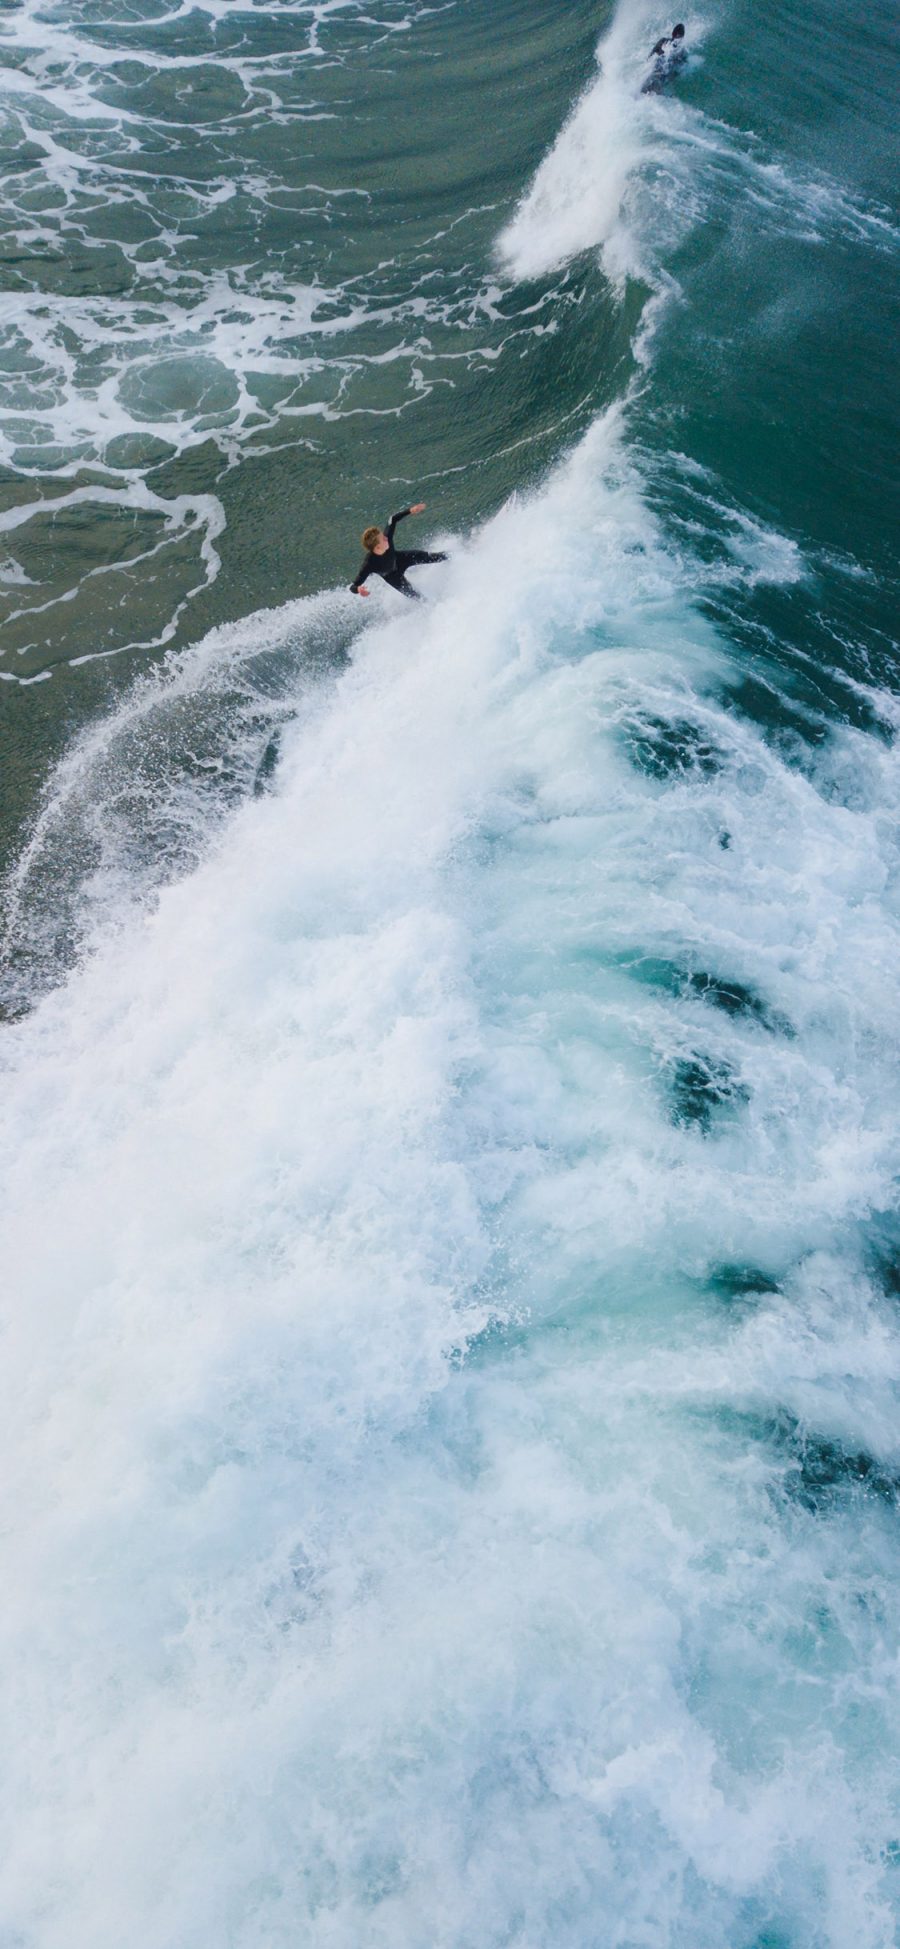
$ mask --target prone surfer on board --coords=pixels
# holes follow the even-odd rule
[[[369,591],[363,586],[370,575],[378,575],[392,587],[411,599],[421,599],[419,592],[406,581],[406,569],[415,565],[441,562],[447,559],[446,554],[415,550],[397,550],[394,545],[394,532],[397,523],[408,516],[424,512],[425,503],[418,503],[405,508],[391,516],[384,530],[376,526],[367,527],[362,536],[362,544],[367,553],[362,565],[350,588],[353,593],[368,597]]]
[[[641,93],[659,92],[685,60],[684,38],[686,30],[681,22],[673,26],[671,35],[661,37],[652,49],[650,55],[654,65],[642,85]]]

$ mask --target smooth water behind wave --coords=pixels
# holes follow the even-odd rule
[[[14,165],[1,185],[8,291],[0,312],[0,465],[15,491],[0,518],[0,594],[5,622],[0,677],[18,683],[42,680],[64,660],[163,646],[283,594],[285,585],[308,592],[336,573],[335,521],[360,532],[357,499],[383,489],[382,459],[371,452],[382,421],[408,418],[403,460],[423,478],[492,468],[483,438],[460,437],[469,417],[481,421],[478,381],[541,350],[567,308],[564,291],[519,303],[487,260],[497,204],[516,180],[520,131],[475,125],[461,144],[456,124],[473,92],[473,41],[482,89],[506,59],[501,25],[463,23],[456,45],[444,9],[409,9],[393,0],[378,5],[218,7],[112,20],[79,5],[66,18],[31,0],[0,22],[0,115]],[[493,441],[502,447],[500,386],[493,385]],[[507,438],[521,437],[521,414],[509,405]],[[414,200],[402,165],[415,151]],[[533,55],[535,93],[547,84]],[[477,482],[482,507],[493,490]]]

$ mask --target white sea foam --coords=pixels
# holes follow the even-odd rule
[[[351,665],[286,734],[274,792],[234,815],[199,869],[117,930],[105,921],[81,970],[7,1037],[3,1135],[8,1312],[4,1344],[4,1839],[0,1905],[11,1939],[46,1949],[85,1943],[282,1945],[582,1948],[605,1916],[611,1940],[712,1948],[770,1938],[889,1949],[894,1927],[882,1879],[892,1678],[883,1607],[896,1575],[888,1503],[804,1488],[801,1431],[884,1472],[895,1466],[896,1322],[861,1265],[860,1222],[888,1199],[895,1157],[897,926],[884,892],[896,865],[897,760],[887,745],[847,736],[858,785],[853,809],[795,772],[716,699],[728,662],[660,541],[611,421],[597,427],[536,501],[507,509],[439,579],[440,600],[366,629]],[[750,1270],[729,1310],[709,1279],[724,1262]],[[537,518],[549,546],[530,565],[513,542],[523,520]],[[690,1108],[698,1063],[719,1090]],[[727,1009],[698,978],[733,984]]]
[[[549,273],[582,251],[596,250],[611,281],[619,288],[629,276],[649,284],[659,297],[678,291],[666,264],[673,248],[698,220],[728,208],[737,186],[741,206],[777,234],[821,240],[832,236],[863,237],[872,247],[895,251],[899,235],[888,211],[868,205],[831,176],[790,166],[755,136],[695,110],[676,86],[660,94],[641,95],[640,85],[647,68],[647,48],[659,26],[659,12],[641,0],[625,0],[597,48],[598,73],[584,90],[498,242],[500,261],[521,280]],[[687,15],[688,63],[701,49],[709,26],[701,17]]]
[[[573,109],[555,145],[542,162],[530,190],[500,240],[500,255],[519,278],[538,276],[581,251],[604,243],[618,222],[626,185],[642,153],[637,121],[622,72],[624,47],[631,39],[628,11],[618,10],[597,55],[602,67]]]
[[[583,250],[598,249],[609,274],[617,284],[629,275],[656,281],[666,247],[696,209],[697,193],[689,172],[678,169],[679,153],[672,126],[683,113],[671,99],[639,93],[647,65],[647,46],[658,26],[658,14],[643,0],[618,7],[597,51],[598,73],[578,100],[499,243],[500,258],[518,279],[546,274]],[[653,176],[653,222],[649,226],[641,221],[646,181]],[[691,46],[701,37],[698,21],[688,22]]]

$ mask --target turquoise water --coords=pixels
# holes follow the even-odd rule
[[[852,30],[835,6],[768,23],[736,3],[687,20],[690,58],[676,89],[641,97],[646,49],[668,23],[645,6],[281,4],[240,10],[214,1],[193,11],[11,8],[2,17],[7,125],[3,552],[5,801],[3,1761],[0,1937],[20,1949],[127,1943],[137,1949],[434,1949],[891,1949],[897,1934],[898,847],[893,575],[897,238],[885,8]],[[362,524],[419,494],[418,540],[449,547],[447,566],[420,572],[427,605],[348,595]]]

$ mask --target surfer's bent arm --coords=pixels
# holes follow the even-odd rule
[[[352,593],[369,593],[362,588],[371,569],[371,556],[367,555],[357,575],[349,586]]]
[[[390,543],[393,538],[393,533],[396,523],[411,514],[415,515],[424,511],[426,504],[422,502],[407,506],[391,516],[385,532]]]

